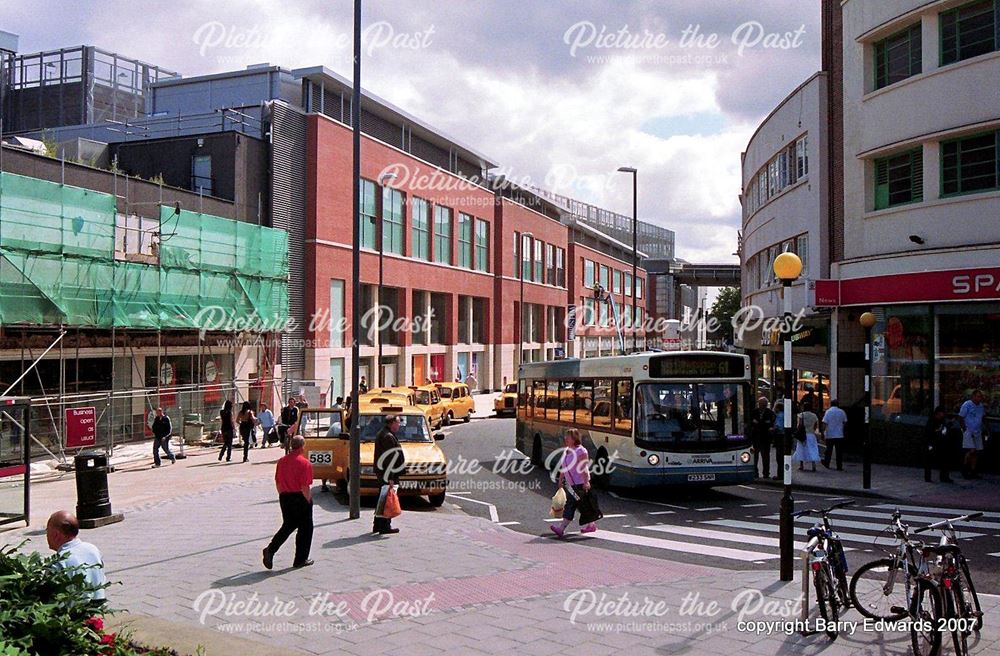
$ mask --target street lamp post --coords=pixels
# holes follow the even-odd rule
[[[354,0],[354,59],[352,100],[351,109],[353,177],[353,214],[354,218],[352,264],[352,414],[349,453],[349,519],[358,519],[360,515],[360,429],[358,420],[360,363],[359,352],[360,305],[361,288],[360,279],[360,250],[361,246],[360,199],[361,188],[360,169],[361,134],[360,129],[361,77],[361,47],[362,33],[361,29],[362,15],[361,0]]]
[[[379,248],[379,266],[376,315],[377,336],[378,340],[377,351],[377,359],[375,370],[377,377],[377,385],[385,387],[381,367],[383,341],[381,331],[381,317],[383,304],[384,250],[384,223],[385,203],[385,189],[390,181],[394,180],[398,176],[394,173],[390,172],[382,175],[379,180],[379,185],[383,189],[381,213],[377,220],[377,237]]]
[[[518,379],[520,365],[523,364],[524,338],[524,264],[525,257],[524,248],[525,241],[531,242],[533,239],[533,233],[529,232],[523,232],[520,237],[521,242],[519,246],[520,259],[519,263],[520,295],[517,333],[518,331],[518,371],[516,372]],[[529,258],[532,256],[529,248]]]
[[[792,409],[793,381],[791,328],[792,320],[790,288],[792,284],[801,274],[802,264],[798,256],[790,252],[781,253],[775,260],[773,267],[774,272],[783,285],[783,309],[782,336],[784,356],[783,374],[784,378],[784,411],[783,450],[784,486],[779,511],[780,581],[789,581],[793,579],[794,542],[793,535],[792,463],[791,458],[793,436]]]
[[[633,245],[632,264],[632,314],[629,323],[632,329],[632,351],[637,352],[637,328],[635,324],[636,309],[638,306],[637,288],[638,284],[637,279],[637,169],[632,167],[619,167],[618,171],[632,174],[633,188],[633,234],[632,247]]]
[[[858,320],[865,331],[864,354],[865,363],[864,386],[864,427],[862,448],[863,452],[863,489],[871,489],[871,430],[870,425],[871,403],[871,386],[872,364],[871,341],[872,329],[876,322],[876,316],[870,312],[864,312]]]

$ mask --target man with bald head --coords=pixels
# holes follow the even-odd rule
[[[64,556],[58,566],[64,569],[79,569],[86,577],[86,592],[94,600],[106,600],[105,587],[107,583],[103,568],[103,559],[97,547],[79,539],[79,524],[77,518],[69,511],[57,511],[49,517],[46,527],[46,537],[49,548]]]

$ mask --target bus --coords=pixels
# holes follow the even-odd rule
[[[667,485],[722,485],[752,482],[755,472],[750,449],[749,414],[752,408],[750,357],[722,352],[690,351],[525,363],[520,367],[516,421],[516,447],[536,465],[552,469],[558,464],[566,428],[578,428],[591,459],[596,484],[629,488]]]

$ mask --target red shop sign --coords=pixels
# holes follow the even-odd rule
[[[901,303],[938,302],[1000,299],[1000,266],[983,268],[919,272],[840,280],[817,280],[815,286],[815,306],[828,306],[875,305]]]
[[[66,429],[66,448],[92,447],[96,445],[97,431],[97,416],[95,407],[78,407],[65,409]]]

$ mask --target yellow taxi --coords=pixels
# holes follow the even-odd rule
[[[361,444],[361,495],[377,495],[381,487],[375,476],[374,465],[374,440],[384,424],[384,416],[392,414],[400,417],[400,427],[397,437],[402,448],[405,462],[405,471],[400,477],[397,493],[406,496],[427,496],[432,506],[439,507],[444,503],[447,485],[447,457],[436,442],[444,439],[444,434],[432,434],[429,424],[424,413],[415,406],[361,404],[358,415]],[[349,433],[344,432],[332,447],[329,456],[331,463],[329,478],[341,492],[346,490],[349,473]],[[314,462],[314,476],[320,478],[315,472],[316,460],[327,460],[324,456],[310,456],[310,461]],[[307,451],[310,442],[307,437]]]
[[[509,383],[494,401],[494,409],[497,416],[507,415],[512,416],[516,415],[517,395],[517,383]]]
[[[436,383],[443,403],[447,409],[444,419],[444,425],[448,425],[459,418],[465,422],[469,422],[474,411],[475,405],[467,384],[454,382],[456,383]]]
[[[438,428],[443,424],[447,409],[444,403],[442,403],[439,391],[436,385],[431,384],[420,386],[410,386],[410,389],[413,393],[415,397],[415,403],[418,407],[425,408],[427,412],[428,419],[434,429]]]
[[[436,400],[430,398],[428,394],[424,393],[413,387],[392,387],[390,388],[381,388],[365,396],[369,398],[362,397],[362,403],[383,404],[388,403],[379,399],[387,399],[393,403],[409,406],[415,406],[421,409],[427,418],[433,430],[440,428],[446,410],[436,395],[437,390],[434,388]]]

